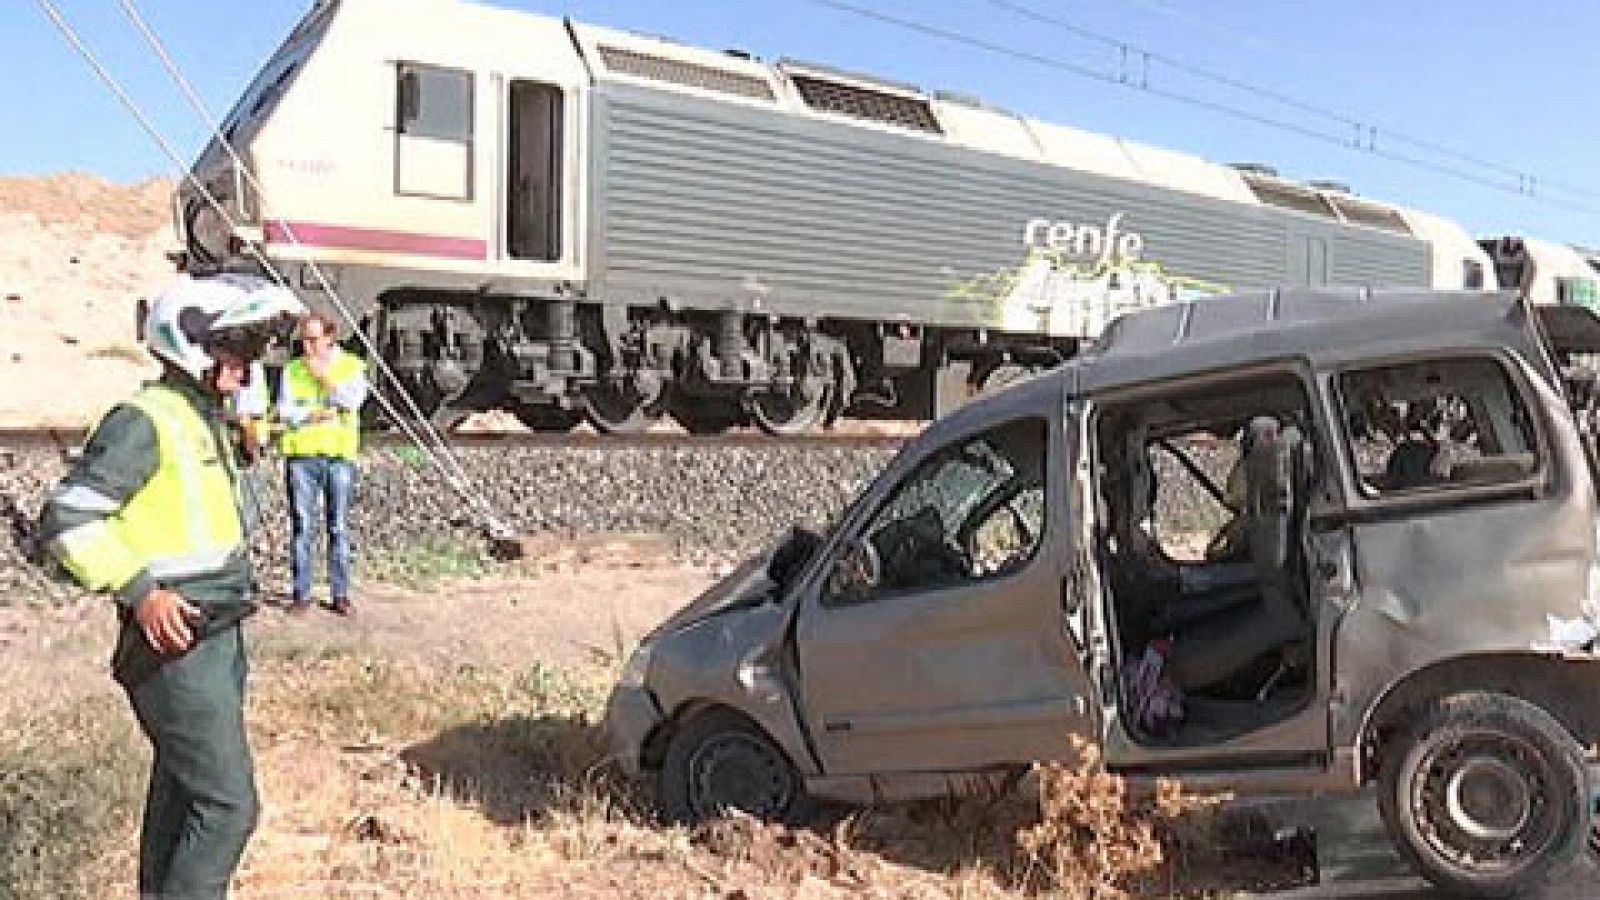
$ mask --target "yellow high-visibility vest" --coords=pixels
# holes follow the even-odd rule
[[[280,446],[285,456],[321,456],[353,460],[357,457],[359,448],[359,412],[355,410],[335,409],[336,417],[318,422],[308,421],[297,427],[286,426]],[[327,391],[310,370],[303,357],[296,357],[287,364],[282,374],[287,392],[294,403],[313,408],[322,407],[332,409]],[[337,386],[361,374],[365,365],[362,359],[336,347],[329,368],[329,381]]]
[[[128,402],[149,417],[157,435],[158,463],[155,472],[118,510],[100,519],[60,534],[51,547],[68,571],[90,590],[117,590],[145,570],[158,582],[213,573],[225,568],[235,553],[243,552],[243,535],[233,462],[219,443],[213,429],[184,395],[167,385],[150,385]]]

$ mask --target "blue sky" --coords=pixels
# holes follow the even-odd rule
[[[846,0],[855,5],[997,45],[1110,74],[1117,72],[1121,52],[1017,11],[1020,7],[1116,38],[1169,59],[1270,90],[1376,127],[1379,148],[1515,183],[1516,175],[1482,169],[1399,140],[1407,135],[1541,179],[1537,198],[1519,196],[1039,64],[861,17],[808,0],[502,0],[498,4],[666,36],[708,47],[745,49],[767,59],[788,56],[979,96],[1017,112],[1188,152],[1221,162],[1266,161],[1290,177],[1338,179],[1362,194],[1444,214],[1480,235],[1523,234],[1600,246],[1600,3],[1532,0],[1519,4],[1473,0],[988,0]],[[15,0],[0,7],[11,78],[0,79],[0,105],[10,120],[0,147],[0,174],[84,170],[123,180],[170,173],[171,165],[48,22],[35,0]],[[306,8],[310,0],[141,0],[140,8],[214,109],[223,112]],[[112,0],[55,0],[187,158],[199,150],[205,132]],[[1150,70],[1151,85],[1250,110],[1252,114],[1340,135],[1355,128],[1220,86],[1158,62]]]

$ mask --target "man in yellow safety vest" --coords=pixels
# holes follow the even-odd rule
[[[164,374],[103,417],[71,471],[46,501],[40,532],[49,550],[84,587],[114,594],[121,624],[111,666],[155,752],[141,829],[138,875],[141,898],[222,898],[257,819],[258,801],[243,718],[245,655],[240,623],[253,609],[254,581],[241,514],[235,447],[224,424],[225,401],[249,383],[251,363],[304,308],[289,290],[256,277],[231,274],[199,278],[185,275],[158,297],[146,320],[145,339]]]
[[[350,589],[352,552],[347,522],[356,476],[356,460],[359,448],[359,412],[369,390],[363,359],[345,351],[336,343],[337,327],[325,314],[311,313],[302,318],[299,335],[303,352],[289,361],[282,373],[278,398],[278,417],[284,430],[280,448],[286,459],[286,476],[292,528],[291,551],[292,599],[289,608],[293,614],[309,609],[311,601],[313,549],[317,510],[320,505],[328,536],[328,573],[333,611],[346,616],[352,611]]]

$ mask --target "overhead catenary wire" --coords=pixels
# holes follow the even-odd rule
[[[1554,188],[1600,200],[1600,189],[1578,185],[1565,180],[1546,178],[1505,164],[1483,159],[1455,148],[1383,127],[1382,132],[1386,139],[1395,140],[1426,150],[1501,171],[1517,177],[1524,193],[1536,194],[1543,188]],[[1125,0],[1131,4],[1217,34],[1228,40],[1257,51],[1282,50],[1250,34],[1217,25],[1198,16],[1190,14],[1163,0]],[[1268,95],[1272,90],[1249,84],[1238,84],[1239,89]],[[1338,117],[1343,114],[1308,105],[1307,112]],[[1196,68],[1195,72],[1209,78],[1222,80],[1228,77]],[[1380,126],[1353,123],[1375,134]],[[1281,102],[1290,103],[1301,102],[1285,97]]]
[[[36,0],[61,34],[134,118],[143,131],[152,139],[178,172],[223,219],[232,228],[237,225],[230,213],[209,188],[197,178],[171,144],[61,13],[52,0]],[[491,534],[502,537],[509,535],[509,529],[482,497],[474,491],[459,464],[444,446],[444,457],[454,464],[454,472],[440,463],[441,455],[419,440],[404,416],[398,414],[379,391],[372,394],[412,441],[421,449],[452,488],[480,515]],[[273,281],[281,286],[287,286],[287,280],[256,245],[246,241],[247,249]],[[416,411],[416,405],[397,381],[398,392]],[[339,303],[337,295],[330,293],[330,298]],[[426,422],[419,412],[419,422]]]
[[[1195,65],[1158,51],[1149,50],[1013,0],[985,0],[991,5],[1019,16],[1113,48],[1134,52],[1148,62],[1158,63],[1175,71],[1265,99],[1305,114],[1326,119],[1352,130],[1353,144],[1374,143],[1380,134],[1384,140],[1403,144],[1516,179],[1523,193],[1534,194],[1538,185],[1554,186],[1593,198],[1600,198],[1600,192],[1555,180],[1542,178],[1527,170],[1481,157],[1426,138],[1419,137],[1365,120],[1328,107],[1302,100],[1286,93]]]
[[[809,3],[905,30],[1062,71],[1075,76],[1147,94],[1221,115],[1350,150],[1548,205],[1600,217],[1600,207],[1538,192],[1538,186],[1566,186],[1560,181],[1529,175],[1507,166],[1499,179],[1468,168],[1389,149],[1378,143],[1379,134],[1387,138],[1391,133],[1351,120],[1332,131],[1310,125],[1289,121],[1218,100],[1213,100],[1153,84],[1148,77],[1130,77],[1130,72],[1112,73],[1066,58],[1029,51],[916,19],[883,12],[846,0],[805,0]],[[1405,142],[1440,155],[1457,155],[1456,151],[1439,152],[1433,143],[1411,138]],[[1129,44],[1095,33],[1095,38],[1146,54]],[[1590,193],[1587,189],[1573,187],[1571,193]],[[1476,166],[1482,162],[1469,157]]]
[[[383,377],[393,385],[418,425],[418,433],[430,440],[413,439],[423,451],[436,451],[463,480],[467,476],[441,435],[436,430],[366,333],[314,258],[308,256],[304,264],[324,293],[356,336]],[[233,163],[238,174],[245,179],[265,208],[267,204],[263,186],[226,135],[219,120],[215,117],[132,0],[119,0],[122,9],[161,62],[165,70]],[[305,249],[291,222],[277,217],[277,223],[290,244],[299,249]],[[404,416],[395,415],[381,394],[375,394],[391,417],[401,424],[409,439],[414,436]]]

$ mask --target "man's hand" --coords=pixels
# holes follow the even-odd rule
[[[332,387],[329,380],[331,361],[331,354],[327,355],[316,353],[306,355],[306,365],[309,372],[326,389]]]
[[[202,612],[176,592],[158,587],[145,596],[134,609],[134,617],[149,645],[163,655],[177,655],[188,650],[195,641],[189,620],[198,619]]]

